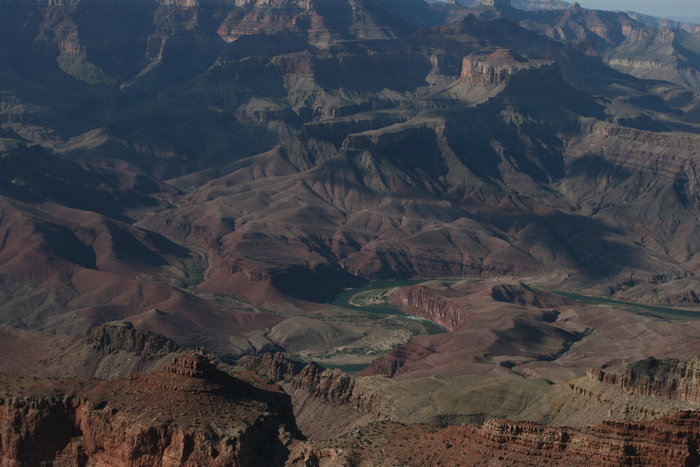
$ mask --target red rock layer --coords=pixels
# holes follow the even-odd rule
[[[403,466],[434,465],[465,466],[492,465],[531,466],[554,465],[579,466],[604,466],[640,465],[661,467],[696,465],[700,460],[697,450],[697,444],[700,439],[700,413],[688,411],[667,418],[646,422],[611,421],[586,429],[554,428],[531,423],[493,420],[481,427],[471,426],[452,427],[418,437],[403,444],[389,445],[387,451],[398,459]]]
[[[96,465],[151,466],[155,465],[210,466],[283,465],[288,454],[284,444],[293,439],[297,433],[288,396],[273,385],[264,382],[250,373],[242,372],[234,378],[217,370],[202,356],[180,355],[168,368],[145,375],[107,382],[94,383],[86,380],[46,380],[0,376],[0,465],[7,466],[56,464],[63,465]]]
[[[440,325],[451,332],[469,326],[473,320],[473,313],[463,305],[457,302],[443,298],[428,288],[423,286],[417,286],[402,289],[391,296],[391,302],[399,307],[407,313],[413,315],[430,320]]]
[[[522,58],[512,55],[510,51],[503,49],[499,49],[488,55],[480,54],[471,54],[463,59],[462,68],[460,76],[460,80],[471,85],[493,87],[507,84],[510,78],[520,70],[526,68],[541,66],[543,63],[532,63]]]
[[[626,371],[620,375],[610,374],[603,371],[593,371],[588,374],[602,382],[617,385],[626,390],[643,395],[654,396],[694,403],[700,403],[700,355],[686,360],[672,359],[657,360],[653,357],[628,365]]]

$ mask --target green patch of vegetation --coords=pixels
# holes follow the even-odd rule
[[[203,267],[199,265],[194,265],[189,274],[189,279],[186,283],[186,287],[191,289],[195,288],[204,281],[204,273],[205,271]]]

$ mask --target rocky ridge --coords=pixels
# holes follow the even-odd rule
[[[485,2],[473,11],[482,19],[500,17],[510,19],[529,29],[553,39],[571,44],[587,54],[600,56],[613,68],[640,78],[665,80],[679,84],[693,90],[698,90],[700,63],[697,59],[700,42],[697,37],[697,26],[617,11],[590,10],[582,7],[577,3],[548,11],[527,12],[512,7],[510,2]]]
[[[392,303],[398,306],[407,313],[413,315],[432,321],[438,324],[449,331],[455,331],[462,328],[470,326],[474,318],[468,307],[440,296],[433,292],[427,287],[416,286],[412,287],[403,288],[392,294],[390,299]]]
[[[37,374],[45,376],[51,373],[55,376],[69,376],[92,377],[104,379],[114,379],[128,376],[137,373],[144,373],[162,368],[176,354],[184,349],[161,334],[152,332],[140,332],[129,322],[112,322],[92,328],[83,339],[78,339],[76,343],[60,355],[51,356],[44,361],[45,369]]]
[[[459,300],[460,292],[452,289],[440,290],[424,286],[402,287],[390,295],[390,302],[402,309],[405,313],[423,318],[434,322],[451,332],[475,327],[477,307],[473,304]],[[542,312],[541,320],[550,321],[555,320],[558,313],[557,307],[571,304],[574,302],[559,295],[545,291],[535,290],[524,284],[501,284],[491,287],[491,297],[494,301],[541,309],[549,308],[553,310]]]
[[[252,359],[245,363],[245,366],[258,372],[268,377],[273,381],[305,390],[317,397],[321,397],[331,403],[349,405],[357,409],[379,415],[385,402],[376,394],[367,394],[355,378],[346,372],[338,369],[326,369],[315,363],[301,364],[288,359],[281,353],[270,354],[266,353]]]
[[[696,356],[685,360],[675,359],[662,359],[658,360],[653,357],[629,364],[622,374],[609,373],[603,370],[589,372],[589,376],[604,383],[616,385],[623,389],[637,394],[661,397],[673,400],[689,402],[696,404],[700,403],[700,357]]]
[[[554,308],[558,306],[569,305],[573,304],[573,301],[560,295],[542,290],[536,290],[525,284],[522,283],[518,284],[505,284],[493,286],[491,290],[491,297],[495,300],[507,303],[514,303],[523,306],[530,306],[540,308]]]
[[[131,323],[127,322],[114,322],[92,328],[87,334],[86,337],[88,343],[92,344],[95,350],[107,353],[113,353],[122,351],[131,353],[140,354],[145,353],[150,355],[174,353],[182,349],[171,340],[158,333],[137,331]]]
[[[515,56],[507,50],[498,50],[485,54],[471,54],[463,59],[460,80],[468,85],[477,86],[493,87],[504,86],[508,82],[510,78],[521,70],[543,66],[548,63],[543,61],[529,61],[522,57]]]
[[[53,336],[34,331],[22,330],[5,326],[0,328],[2,343],[0,349],[5,357],[4,361],[0,364],[0,372],[25,376],[46,377],[72,377],[110,379],[122,378],[138,373],[145,373],[163,368],[174,355],[184,350],[179,345],[159,333],[138,331],[131,323],[118,321],[106,323],[95,327],[82,336]]]
[[[524,29],[521,19],[503,16],[483,22],[474,17],[416,32],[373,3],[337,1],[330,5],[300,2],[157,2],[128,13],[115,1],[103,10],[90,10],[84,2],[13,10],[15,21],[4,22],[28,47],[9,45],[7,54],[30,68],[40,62],[52,73],[32,72],[28,91],[13,88],[21,79],[7,80],[4,134],[49,147],[43,156],[27,146],[15,157],[2,158],[14,171],[25,160],[21,179],[32,173],[28,160],[80,161],[80,167],[66,163],[52,193],[27,193],[27,186],[46,185],[44,179],[6,180],[7,209],[0,228],[8,232],[8,248],[0,254],[0,272],[33,287],[22,291],[28,299],[47,290],[60,290],[28,325],[56,332],[81,333],[98,322],[138,315],[133,321],[162,332],[226,320],[220,307],[196,291],[242,296],[255,306],[293,298],[322,301],[338,289],[366,279],[396,277],[479,277],[539,274],[553,268],[575,288],[610,281],[618,293],[631,274],[685,279],[694,272],[692,235],[660,228],[644,243],[626,237],[644,214],[632,209],[622,231],[615,228],[626,216],[605,216],[609,197],[656,192],[649,184],[663,184],[670,196],[663,212],[693,217],[693,163],[678,163],[678,171],[654,180],[644,177],[622,185],[607,183],[609,176],[625,177],[632,166],[590,156],[632,139],[641,144],[653,137],[679,141],[695,130],[677,112],[694,113],[681,104],[680,90],[628,79],[575,49]],[[82,49],[87,60],[121,84],[105,86],[67,78],[52,58],[76,55]],[[84,178],[100,180],[88,194],[130,196],[99,211],[120,223],[93,214],[100,207],[65,199]],[[251,354],[270,344],[245,336],[231,344],[225,331],[207,333],[209,349]],[[14,201],[30,195],[66,206],[59,217]],[[75,96],[84,96],[95,115],[70,110],[86,121],[64,119],[56,112],[78,102]],[[592,122],[605,123],[615,129],[646,128],[645,133],[604,135],[590,131]],[[46,89],[45,78],[65,87],[55,108],[36,89]],[[600,263],[599,249],[611,244],[621,249],[620,264]],[[107,182],[121,178],[140,182],[125,194]],[[589,18],[582,8],[570,8],[565,24]],[[108,17],[120,18],[132,15],[129,28],[117,31]],[[564,13],[526,13],[544,24]],[[199,320],[194,303],[208,309],[208,319]],[[482,11],[507,8],[507,2],[493,2]],[[64,32],[66,42],[58,52],[53,41]],[[76,76],[86,62],[74,61],[71,76]],[[109,44],[99,41],[101,28],[109,32]],[[32,100],[45,103],[49,110],[39,112]],[[3,321],[18,325],[17,316],[6,316]],[[19,21],[31,12],[37,22]],[[27,102],[18,95],[35,95]],[[375,69],[370,78],[362,70]]]
[[[653,421],[611,421],[585,428],[551,427],[528,422],[493,419],[481,425],[454,426],[438,430],[425,425],[395,424],[379,413],[389,408],[378,394],[362,395],[362,381],[337,370],[324,370],[313,364],[300,364],[275,353],[249,359],[244,367],[232,367],[224,374],[202,354],[178,354],[162,370],[110,381],[21,378],[0,375],[0,460],[9,465],[52,459],[56,462],[117,463],[127,465],[261,465],[354,465],[358,460],[375,465],[484,465],[495,462],[526,466],[547,463],[574,465],[692,465],[700,459],[697,451],[699,412],[688,409]],[[322,433],[311,432],[311,442],[301,443],[296,425],[322,426]],[[272,381],[278,381],[289,395],[282,392]],[[681,378],[692,378],[692,372],[686,371]],[[654,411],[636,415],[654,416]]]
[[[190,354],[177,356],[166,369],[105,383],[83,380],[49,380],[1,378],[0,419],[0,462],[4,465],[22,465],[48,461],[73,465],[91,465],[112,464],[137,466],[168,465],[194,466],[199,465],[223,466],[228,465],[284,465],[289,452],[286,446],[298,437],[288,397],[278,390],[249,374],[239,373],[235,378],[216,370],[205,357]]]
[[[522,466],[537,466],[545,463],[575,466],[604,465],[648,465],[667,466],[692,465],[700,460],[696,447],[699,435],[697,428],[699,412],[680,412],[674,416],[647,422],[608,422],[585,429],[552,428],[530,423],[493,420],[480,427],[466,426],[449,428],[408,442],[412,447],[394,448],[405,460],[412,452],[413,458],[406,461],[408,465],[444,464],[473,466],[486,465],[490,462]]]
[[[244,363],[245,367],[249,368],[277,383],[291,396],[295,416],[300,429],[307,437],[324,439],[339,435],[356,427],[374,420],[386,419],[389,407],[389,402],[372,383],[355,377],[339,369],[325,369],[314,363],[304,364],[290,360],[280,353],[263,354]]]

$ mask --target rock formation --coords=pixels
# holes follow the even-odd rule
[[[280,353],[273,354],[263,354],[247,362],[246,366],[268,377],[274,381],[307,391],[314,396],[322,398],[331,403],[350,406],[366,412],[379,413],[384,403],[378,395],[364,392],[367,388],[363,388],[357,384],[357,380],[351,375],[339,369],[325,369],[313,362],[304,365],[287,359]]]
[[[577,3],[570,5],[560,3],[555,11],[526,12],[503,6],[478,9],[473,11],[482,18],[502,17],[515,21],[527,28],[557,40],[577,43],[576,47],[588,54],[602,56],[606,63],[617,70],[645,79],[660,79],[676,83],[696,91],[699,84],[699,63],[696,58],[700,46],[695,37],[696,25],[671,21],[630,13],[584,9]],[[537,7],[524,9],[537,10]]]
[[[391,295],[390,302],[402,309],[405,313],[433,321],[449,331],[479,327],[477,316],[480,306],[463,299],[470,294],[454,290],[440,290],[424,286],[403,287]],[[552,308],[552,310],[542,312],[541,319],[545,321],[555,320],[558,313],[555,308],[560,306],[573,304],[573,301],[559,295],[543,291],[535,290],[524,284],[501,284],[491,287],[491,299],[499,302],[517,304],[524,307],[547,308]]]
[[[103,325],[97,326],[89,331],[86,336],[87,342],[91,343],[96,351],[101,351],[107,353],[114,353],[122,351],[137,354],[145,353],[150,355],[165,354],[176,352],[182,349],[172,341],[161,334],[150,332],[143,333],[136,330],[132,324],[128,322],[114,322]]]
[[[624,372],[620,374],[608,373],[602,370],[590,372],[590,376],[604,383],[617,385],[624,389],[638,394],[654,396],[675,400],[696,403],[700,403],[700,357],[696,356],[685,360],[673,359],[664,359],[658,360],[653,357],[629,364]]]
[[[235,378],[218,371],[202,356],[184,354],[175,358],[167,369],[106,383],[83,380],[44,380],[1,377],[0,420],[0,462],[4,465],[29,465],[41,462],[99,465],[105,464],[142,466],[161,465],[204,465],[221,466],[284,465],[289,452],[286,446],[298,436],[288,397],[277,389],[250,374],[240,373]]]
[[[527,10],[557,9],[565,9],[571,6],[572,3],[561,0],[511,0],[511,3],[515,8]]]
[[[696,447],[700,434],[698,428],[699,412],[681,412],[672,417],[646,422],[608,422],[585,429],[554,428],[523,422],[493,420],[480,427],[469,426],[453,427],[413,439],[409,438],[404,446],[393,447],[389,452],[396,452],[407,465],[454,465],[475,466],[490,462],[497,462],[502,465],[537,466],[548,464],[575,466],[606,465],[625,465],[666,466],[693,465],[700,460]]]
[[[85,336],[52,336],[39,332],[12,328],[8,326],[0,327],[1,342],[0,349],[6,358],[0,364],[0,372],[28,376],[53,377],[75,377],[109,379],[117,379],[137,373],[149,372],[164,367],[182,348],[161,334],[136,330],[132,324],[127,322],[111,322],[92,328]]]
[[[45,304],[23,322],[11,311],[3,311],[2,323],[77,335],[104,321],[127,319],[186,343],[196,339],[186,331],[203,324],[208,347],[238,356],[274,346],[260,335],[274,317],[252,330],[219,329],[227,316],[210,294],[241,296],[255,307],[292,297],[323,302],[343,287],[374,278],[527,276],[552,270],[572,288],[601,288],[609,282],[615,294],[632,287],[629,277],[667,277],[671,283],[695,275],[693,232],[669,227],[695,225],[697,197],[692,151],[677,152],[677,146],[693,147],[697,104],[686,89],[632,80],[579,51],[596,46],[606,59],[648,60],[635,51],[653,38],[666,63],[684,48],[691,52],[695,43],[683,34],[653,31],[624,15],[571,8],[564,11],[526,12],[491,1],[503,14],[496,20],[467,16],[448,24],[409,22],[426,2],[302,1],[226,1],[149,2],[133,9],[111,0],[98,10],[85,3],[10,4],[1,26],[18,39],[4,44],[0,56],[9,58],[2,99],[2,200],[0,272],[8,278],[0,294],[21,315],[16,293]],[[664,283],[629,295],[687,303],[693,295],[679,295]],[[653,179],[642,169],[672,158],[667,171]],[[458,19],[465,9],[440,4],[441,18]],[[649,193],[660,192],[659,201],[647,212]],[[247,305],[232,299],[225,305],[239,311]],[[614,212],[629,193],[629,210]],[[60,89],[59,101],[46,95],[45,89]],[[664,218],[658,227],[646,218]]]
[[[543,63],[529,63],[526,59],[512,55],[508,50],[498,50],[488,54],[473,54],[465,57],[462,63],[462,68],[460,80],[470,85],[487,86],[502,86],[506,84],[511,76],[515,74],[520,70],[539,66]]]
[[[450,331],[454,331],[471,325],[474,318],[473,313],[469,308],[459,303],[440,296],[428,288],[419,286],[402,289],[391,296],[391,302],[399,307],[407,313],[413,315],[432,321]]]
[[[4,465],[28,465],[44,462],[75,464],[164,465],[233,465],[248,466],[355,465],[359,461],[377,466],[478,465],[489,463],[529,466],[548,464],[585,465],[631,465],[662,466],[695,465],[700,459],[696,444],[700,441],[700,411],[685,411],[652,421],[611,421],[585,428],[550,427],[533,423],[493,419],[482,425],[463,425],[440,429],[382,421],[352,426],[342,438],[302,442],[296,429],[290,398],[272,383],[243,368],[234,369],[233,376],[221,372],[201,354],[180,354],[163,370],[108,382],[76,379],[43,379],[0,376],[0,462]],[[341,408],[351,403],[360,408],[356,384],[339,374],[296,364],[278,355],[265,355],[249,361],[247,366],[292,388],[308,388],[334,406],[338,424],[354,423]],[[323,415],[315,421],[324,425]]]
[[[304,434],[313,438],[326,439],[333,436],[338,436],[354,427],[374,420],[386,418],[389,401],[378,393],[371,383],[361,381],[349,374],[338,369],[325,369],[314,363],[303,364],[289,360],[280,353],[261,355],[245,363],[246,366],[280,384],[291,397],[297,423]]]
[[[694,317],[692,309],[634,309],[611,302],[592,306],[562,301],[518,284],[520,280],[612,299],[691,307],[698,300],[700,196],[697,162],[700,104],[697,95],[698,44],[693,32],[654,30],[621,13],[590,11],[575,5],[565,10],[526,12],[499,0],[467,12],[459,6],[408,0],[162,0],[145,2],[27,1],[3,2],[0,29],[9,40],[0,42],[0,321],[10,327],[0,344],[10,370],[27,375],[102,377],[105,381],[59,381],[55,398],[50,382],[21,380],[29,394],[7,379],[7,399],[2,446],[10,446],[3,461],[35,460],[30,451],[59,462],[124,464],[129,455],[143,465],[175,458],[205,465],[209,451],[245,464],[264,440],[278,464],[288,448],[275,432],[293,438],[292,410],[302,431],[313,439],[351,433],[372,419],[394,416],[441,426],[513,416],[551,417],[572,398],[601,412],[595,392],[565,381],[583,376],[587,366],[612,369],[650,354],[685,356],[700,345],[698,321],[665,321],[664,316]],[[582,456],[563,433],[612,462],[652,459],[646,448],[616,439],[634,428],[602,426],[597,448],[592,433],[496,422],[482,431],[485,444],[500,436],[517,451],[531,451],[536,435],[577,459]],[[508,281],[468,290],[446,285],[408,288],[391,298],[412,314],[438,322],[451,332],[429,336],[421,323],[402,315],[328,304],[338,292],[372,280],[430,277]],[[250,364],[289,392],[289,398],[239,367],[229,379],[197,357],[180,358],[170,365],[175,343],[206,348],[230,361],[269,349],[284,349],[309,358],[333,356],[355,362],[375,359],[364,378],[264,356]],[[616,382],[631,391],[697,400],[692,365],[677,364],[638,367]],[[50,425],[65,428],[61,439],[42,436]],[[12,422],[26,412],[27,419],[27,437]],[[89,331],[96,326],[117,320],[132,322]],[[671,443],[671,460],[685,448]]]
[[[535,290],[525,284],[505,284],[492,287],[491,292],[491,297],[495,300],[510,303],[515,303],[524,306],[531,306],[539,308],[552,308],[564,305],[572,305],[574,301],[557,294],[539,290]]]
[[[174,357],[172,363],[164,367],[164,370],[175,375],[183,376],[190,378],[209,379],[216,371],[216,369],[207,358],[202,355],[193,355],[181,355]]]
[[[510,8],[511,6],[511,1],[509,0],[481,0],[480,4],[486,7],[501,8]]]

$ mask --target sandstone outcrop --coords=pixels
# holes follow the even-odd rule
[[[325,369],[314,363],[303,364],[289,360],[280,353],[260,355],[246,362],[245,366],[279,384],[291,397],[297,423],[303,433],[312,438],[326,439],[333,436],[338,436],[351,429],[377,419],[386,419],[390,403],[373,385],[338,369]]]
[[[83,336],[53,336],[38,332],[6,326],[0,327],[0,351],[5,358],[0,362],[0,373],[4,373],[25,376],[56,377],[74,377],[108,379],[115,379],[162,368],[172,360],[173,355],[183,350],[176,343],[159,333],[137,331],[131,323],[118,321],[107,323],[94,327]]]
[[[658,360],[653,357],[629,364],[624,372],[620,374],[609,373],[602,370],[597,371],[591,370],[588,376],[604,383],[617,385],[626,390],[637,394],[661,397],[669,399],[700,404],[700,357],[696,356],[685,360],[673,359],[664,359]]]
[[[440,291],[424,286],[414,286],[404,287],[392,294],[390,298],[391,303],[402,309],[405,313],[433,321],[449,331],[473,328],[476,319],[477,305],[459,299],[459,291]],[[496,301],[520,305],[524,307],[549,308],[574,304],[572,300],[550,292],[535,290],[524,284],[501,284],[491,287],[491,298]],[[555,320],[558,312],[553,310],[542,312],[542,320],[549,321]]]
[[[175,358],[167,368],[152,373],[109,382],[97,382],[86,380],[44,380],[0,377],[0,462],[4,465],[31,465],[41,462],[65,463],[69,465],[127,465],[134,466],[175,465],[190,466],[201,465],[224,466],[283,465],[289,453],[287,446],[297,435],[289,398],[277,389],[249,373],[239,373],[235,378],[221,372],[200,355],[183,354]]]
[[[390,296],[391,302],[399,307],[407,313],[413,315],[432,321],[450,331],[455,331],[462,328],[469,327],[472,323],[474,318],[473,313],[468,307],[453,300],[450,300],[437,294],[426,287],[420,286],[403,288]]]
[[[671,417],[645,422],[612,421],[584,429],[552,428],[530,423],[499,420],[492,420],[482,427],[470,426],[448,428],[415,440],[408,440],[412,447],[403,449],[402,456],[404,460],[411,454],[412,459],[406,461],[406,465],[483,465],[488,461],[497,462],[501,465],[538,466],[546,464],[574,466],[604,465],[609,466],[625,465],[664,466],[695,465],[700,459],[696,448],[700,435],[698,424],[700,414],[690,411],[679,413]]]
[[[522,57],[520,57],[505,49],[501,49],[488,53],[472,54],[463,59],[460,77],[460,81],[470,85],[492,87],[505,86],[513,75],[517,74],[521,70],[532,68],[537,68],[543,66],[546,62],[538,61],[529,61]]]
[[[325,369],[313,362],[305,364],[289,360],[280,353],[264,354],[254,358],[246,363],[245,366],[254,370],[276,382],[299,389],[303,389],[316,397],[322,398],[328,402],[341,405],[347,405],[362,411],[379,415],[386,402],[377,394],[367,392],[368,388],[358,384],[358,379],[340,369]]]
[[[398,465],[416,467],[430,465],[471,466],[498,465],[525,466],[560,465],[573,466],[675,466],[696,465],[700,458],[697,450],[699,413],[695,411],[682,411],[668,417],[645,422],[609,421],[585,428],[549,427],[533,423],[493,419],[482,425],[466,425],[437,429],[421,425],[402,425],[388,422],[378,423],[356,430],[349,436],[332,444],[336,456],[335,465],[351,465],[358,459],[367,464],[382,467]]]
[[[171,340],[161,334],[150,332],[138,332],[130,322],[114,322],[103,325],[97,326],[89,331],[86,336],[87,342],[93,345],[95,350],[107,353],[113,353],[122,351],[132,353],[139,355],[143,353],[149,355],[153,355],[173,353],[182,349]]]

